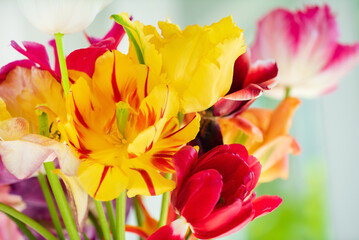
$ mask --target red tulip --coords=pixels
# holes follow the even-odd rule
[[[214,115],[218,116],[235,115],[247,109],[264,91],[269,90],[278,83],[276,78],[278,71],[277,65],[275,61],[270,59],[264,60],[258,60],[253,63],[250,62],[250,57],[248,51],[237,58],[234,65],[233,81],[232,82],[231,88],[227,95],[217,101],[213,107]]]
[[[189,225],[195,237],[202,239],[208,239],[226,236],[235,232],[242,228],[249,222],[260,216],[270,212],[279,206],[282,200],[279,196],[263,196],[256,198],[255,193],[252,192],[258,181],[261,170],[261,165],[255,157],[249,156],[245,146],[238,144],[232,144],[230,145],[223,145],[216,147],[199,158],[197,156],[197,152],[193,147],[187,146],[181,149],[173,158],[177,176],[177,187],[172,195],[172,203],[176,210]],[[149,239],[166,239],[183,239],[186,232],[182,229],[187,229],[180,226],[180,221],[176,220],[175,222],[160,229],[152,236]]]

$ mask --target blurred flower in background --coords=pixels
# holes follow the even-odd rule
[[[35,27],[44,32],[51,34],[59,33],[66,34],[82,31],[91,23],[99,11],[100,11],[112,1],[110,0],[75,0],[77,1],[69,0],[18,0],[19,5],[27,18]]]
[[[336,20],[328,5],[307,7],[302,10],[292,11],[282,8],[273,10],[259,21],[255,42],[251,47],[252,57],[254,60],[272,58],[277,62],[279,70],[279,84],[267,95],[279,98],[284,97],[286,90],[290,91],[290,95],[299,97],[310,98],[333,91],[342,77],[357,64],[359,57],[359,43],[355,43],[351,45],[342,44],[338,42],[339,35],[339,31]]]

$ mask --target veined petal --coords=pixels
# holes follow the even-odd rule
[[[128,190],[127,194],[129,198],[133,197],[137,195],[141,195],[150,196],[159,195],[165,192],[169,192],[175,188],[175,184],[172,180],[168,180],[162,176],[159,172],[153,169],[153,167],[144,165],[142,162],[147,162],[140,159],[131,159],[133,166],[134,167],[130,167],[130,172],[128,173],[130,177],[130,181],[128,185]],[[142,156],[145,157],[147,156]]]
[[[39,132],[38,125],[38,117],[35,112],[35,107],[42,105],[46,106],[60,118],[65,118],[66,114],[64,105],[65,101],[61,85],[49,72],[34,68],[30,69],[18,67],[8,73],[6,78],[0,85],[0,97],[5,101],[7,108],[12,116],[17,117],[22,117],[28,120],[30,125],[30,132],[37,133]],[[56,121],[55,117],[49,115],[49,124]],[[55,134],[56,130],[56,124],[54,124],[50,134]]]
[[[83,160],[78,169],[78,178],[83,188],[89,195],[98,200],[105,201],[113,200],[121,194],[126,188],[129,182],[128,175],[119,168],[120,167],[114,166],[107,166],[96,162],[92,160]]]
[[[20,138],[29,133],[29,125],[27,121],[23,118],[11,118],[11,119],[0,121],[0,136],[3,141],[7,141],[20,139]],[[0,115],[4,115],[3,111]]]

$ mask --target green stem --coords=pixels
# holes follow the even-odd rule
[[[108,224],[106,218],[106,216],[104,212],[102,202],[100,201],[94,200],[96,208],[98,213],[100,224],[103,234],[105,240],[111,240],[111,236]]]
[[[7,215],[11,220],[15,222],[18,227],[29,240],[36,240],[36,238],[32,233],[26,226],[24,223],[17,219],[11,216],[12,215]]]
[[[62,33],[55,33],[55,38],[58,56],[59,63],[60,67],[61,75],[61,81],[65,95],[66,97],[70,87],[69,81],[68,74],[67,70],[66,61],[63,49],[63,45],[62,41],[63,35]]]
[[[286,87],[285,92],[285,98],[291,97],[290,96],[291,88],[290,87]]]
[[[32,219],[29,217],[16,210],[13,208],[2,203],[0,203],[0,211],[1,211],[10,216],[18,220],[27,225],[33,229],[46,239],[49,240],[55,240],[58,239],[45,228],[37,222]]]
[[[109,221],[111,231],[114,239],[118,239],[116,228],[116,222],[114,210],[113,206],[112,201],[107,201],[105,203],[107,214]]]
[[[52,162],[45,162],[44,165],[49,182],[57,203],[68,233],[70,239],[73,240],[80,240],[80,239],[76,226],[75,222],[73,218],[65,195],[60,182],[57,176],[57,175],[51,172],[55,169],[54,162],[50,161]]]
[[[92,223],[94,226],[95,227],[98,239],[103,239],[103,235],[101,227],[98,222],[98,220],[91,210],[89,210],[89,214],[88,215],[89,219]]]
[[[40,173],[39,172],[38,178],[40,185],[46,201],[50,214],[52,220],[57,233],[60,240],[65,239],[62,229],[62,227],[60,219],[52,196],[50,190],[48,183],[44,174]]]
[[[135,210],[136,217],[137,223],[138,226],[141,227],[143,223],[144,220],[142,219],[144,218],[142,210],[139,202],[137,198],[139,198],[142,196],[137,196],[133,198],[132,197],[133,202],[133,206]],[[143,240],[143,238],[141,237],[139,237],[139,240]]]
[[[158,224],[158,228],[162,227],[162,226],[166,225],[167,218],[168,214],[169,204],[170,196],[170,192],[167,192],[163,193],[161,209],[160,219]],[[165,176],[166,179],[170,179],[172,178],[172,174],[170,173],[166,173]]]
[[[133,206],[135,210],[136,218],[138,226],[142,226],[143,221],[143,217],[144,217],[138,200],[137,197],[135,197],[131,200],[133,200]],[[140,197],[139,195],[138,197]]]
[[[125,226],[126,208],[126,190],[124,190],[121,194],[116,200],[116,214],[117,220],[116,222],[117,236],[119,236],[119,239],[124,240],[125,240]]]

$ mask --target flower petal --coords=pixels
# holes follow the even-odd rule
[[[255,213],[253,217],[253,219],[260,217],[271,212],[277,208],[282,202],[282,199],[278,196],[271,196],[263,195],[261,196],[256,198],[252,201],[253,207],[253,209]]]
[[[221,194],[223,184],[222,176],[218,171],[213,169],[210,169],[197,172],[186,181],[186,185],[182,187],[182,188],[178,195],[176,202],[176,208],[180,211],[180,215],[184,217],[186,221],[190,223],[194,221],[198,221],[202,219],[207,217],[211,213],[218,202]]]
[[[24,179],[29,177],[33,175],[40,167],[44,161],[50,160],[54,160],[56,157],[52,150],[43,147],[43,146],[30,142],[18,140],[14,141],[0,141],[0,156],[5,168],[14,176],[19,179]]]
[[[185,235],[187,231],[188,228],[188,224],[181,218],[176,220],[170,224],[164,226],[159,229],[146,240],[183,240],[185,239]]]
[[[242,200],[238,200],[233,203],[224,207],[214,210],[207,218],[200,221],[191,223],[191,228],[193,233],[197,238],[202,239],[220,238],[231,234],[239,230],[244,227],[247,223],[251,221],[255,213],[252,209],[252,204],[248,203],[249,204],[242,205]]]
[[[129,181],[127,176],[119,167],[113,166],[107,166],[96,162],[91,160],[82,161],[78,169],[78,178],[84,190],[91,196],[97,200],[106,201],[112,200],[118,197],[125,189]]]
[[[85,222],[87,217],[88,205],[88,195],[81,186],[79,181],[77,177],[75,176],[70,177],[64,174],[60,169],[55,169],[54,173],[58,174],[64,182],[67,190],[67,194],[74,214],[77,225],[80,230],[84,228]]]

